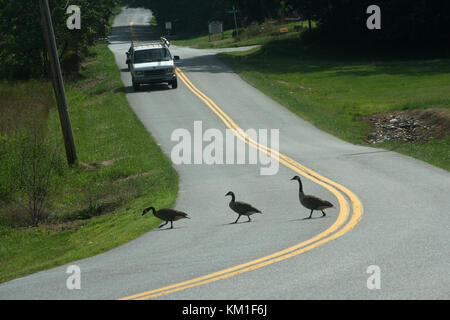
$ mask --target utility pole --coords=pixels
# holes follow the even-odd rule
[[[68,111],[67,103],[64,86],[56,43],[49,7],[48,0],[39,0],[42,21],[43,31],[47,51],[49,56],[51,68],[54,92],[56,96],[61,126],[65,147],[67,159],[70,166],[76,163],[77,157],[76,151],[70,119]]]

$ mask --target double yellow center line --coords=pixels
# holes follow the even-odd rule
[[[192,92],[210,108],[235,135],[249,145],[265,153],[278,161],[285,166],[308,179],[322,186],[334,194],[338,200],[340,209],[338,217],[334,223],[327,229],[319,234],[309,239],[298,244],[266,256],[229,268],[186,281],[121,298],[120,300],[127,300],[131,299],[142,300],[159,297],[159,296],[224,279],[266,266],[292,257],[308,251],[341,236],[351,230],[358,222],[362,218],[363,208],[361,202],[355,194],[345,187],[331,180],[326,178],[283,154],[266,146],[261,144],[247,136],[243,130],[212,100],[197,88],[177,66],[176,71],[178,76],[191,92]],[[352,208],[352,213],[350,217],[350,203]],[[351,201],[347,202],[346,196]]]
[[[131,21],[130,24],[130,32],[132,36],[132,40],[134,40],[135,36],[134,30],[133,29],[134,21]]]

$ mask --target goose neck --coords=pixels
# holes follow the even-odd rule
[[[302,194],[303,194],[303,190],[302,183],[300,180],[296,180],[299,182],[299,193]]]

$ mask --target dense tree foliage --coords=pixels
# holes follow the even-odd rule
[[[277,18],[292,15],[301,17],[305,20],[313,20],[318,22],[318,33],[321,38],[340,41],[345,40],[357,43],[364,41],[393,44],[406,43],[414,43],[418,45],[435,44],[450,46],[450,1],[446,0],[267,0],[122,0],[77,0],[76,4],[81,7],[81,30],[69,30],[66,26],[67,15],[64,7],[70,3],[66,0],[49,0],[62,68],[66,73],[78,70],[80,61],[87,52],[87,48],[99,38],[105,37],[109,30],[109,20],[116,3],[133,6],[151,8],[162,31],[167,20],[172,22],[172,34],[182,35],[206,34],[208,22],[212,20],[222,20],[226,29],[234,28],[233,15],[229,13],[233,5],[240,10],[237,16],[239,26],[245,26],[255,21],[261,22],[268,18]],[[38,0],[0,0],[0,64],[0,78],[24,78],[45,76],[49,68],[42,33]],[[381,30],[368,30],[366,26],[367,6],[377,4],[381,9]]]
[[[0,78],[19,78],[40,77],[48,74],[48,64],[42,32],[40,10],[38,1],[22,0],[0,0],[0,59],[1,63],[0,72]],[[109,31],[109,19],[118,0],[77,0],[76,4],[81,8],[81,29],[68,30],[66,23],[68,16],[65,6],[70,3],[66,0],[49,0],[54,29],[62,67],[64,72],[72,72],[78,70],[80,61],[87,52],[88,47],[98,39],[106,36]]]
[[[135,6],[143,6],[153,10],[158,22],[173,21],[176,34],[191,33],[206,33],[207,21],[217,19],[225,21],[225,27],[233,28],[232,16],[228,12],[234,4],[240,11],[238,15],[240,25],[245,25],[255,21],[260,22],[268,18],[275,18],[288,15],[300,16],[304,20],[317,21],[322,35],[331,39],[357,41],[364,40],[393,43],[430,42],[445,44],[450,43],[450,1],[446,0],[304,0],[212,0],[208,1],[196,0],[189,1],[181,0],[128,0],[129,4]],[[369,16],[366,12],[367,7],[373,4],[377,5],[381,8],[382,24],[382,29],[374,31],[368,30],[366,26],[366,21]]]
[[[434,43],[449,44],[450,40],[450,1],[446,0],[328,0],[284,0],[279,3],[289,10],[298,12],[306,18],[311,18],[318,21],[322,34],[338,40],[345,39],[354,41],[367,40],[378,42],[401,43]],[[381,10],[381,30],[373,31],[367,29],[366,22],[368,15],[365,10],[371,5],[378,5]]]

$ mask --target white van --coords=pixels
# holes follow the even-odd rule
[[[155,41],[153,42],[138,43],[133,42],[127,54],[126,64],[127,62],[132,78],[132,84],[135,91],[139,91],[141,84],[162,83],[167,82],[173,89],[177,88],[177,76],[175,70],[174,60],[179,60],[179,56],[172,57],[168,47],[167,42],[161,41]]]

